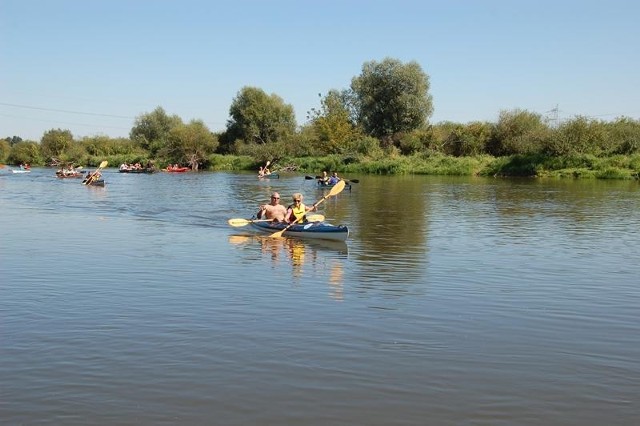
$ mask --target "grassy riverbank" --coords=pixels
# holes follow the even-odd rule
[[[488,155],[469,157],[457,157],[438,154],[388,157],[381,159],[364,159],[334,155],[322,157],[278,158],[271,167],[272,171],[282,169],[316,175],[323,170],[354,174],[409,174],[475,176],[499,176],[577,178],[618,179],[638,179],[640,175],[640,155],[619,155],[607,157],[596,157],[592,155],[582,155],[555,157],[540,155],[518,155],[502,157],[493,157]],[[257,164],[254,159],[248,156],[214,155],[209,158],[209,170],[257,170],[261,164]]]

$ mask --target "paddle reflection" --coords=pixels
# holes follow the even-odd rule
[[[270,258],[274,265],[291,264],[293,280],[297,284],[301,283],[305,275],[309,278],[309,274],[325,276],[330,289],[330,298],[337,300],[343,300],[344,262],[348,253],[347,245],[343,242],[325,241],[309,241],[290,238],[272,238],[267,236],[245,235],[229,235],[229,241],[232,245],[240,247],[245,246],[257,246],[264,257]]]
[[[340,262],[335,262],[331,268],[329,283],[331,290],[330,297],[341,302],[344,298],[343,283],[343,264]]]

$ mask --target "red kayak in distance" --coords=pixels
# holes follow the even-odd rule
[[[186,172],[190,170],[190,168],[188,167],[167,167],[167,168],[163,170],[167,172],[179,173]]]

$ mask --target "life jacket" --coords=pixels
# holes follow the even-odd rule
[[[304,203],[300,203],[296,208],[295,204],[290,207],[292,210],[293,214],[297,220],[298,223],[303,221],[304,216],[305,218],[306,210]]]

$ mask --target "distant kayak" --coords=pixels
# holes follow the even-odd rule
[[[189,171],[191,169],[188,167],[168,167],[165,169],[163,169],[163,171],[175,173],[181,173]]]
[[[337,183],[336,184],[332,184],[324,182],[320,180],[318,180],[317,183],[317,187],[320,189],[326,189],[334,187]],[[344,189],[349,190],[351,190],[351,185],[350,183],[346,183]]]
[[[91,183],[84,184],[88,186],[104,187],[105,185],[105,181],[102,179],[98,179],[100,180],[96,180],[89,182]]]
[[[279,174],[277,173],[270,173],[272,174],[264,175],[258,175],[258,178],[261,179],[279,179]]]
[[[149,174],[153,173],[157,170],[153,168],[147,168],[137,169],[131,168],[133,169],[120,168],[118,173],[122,173],[143,174]],[[166,171],[171,171],[169,170],[168,170]]]
[[[19,167],[19,169],[12,169],[12,172],[15,173],[27,173],[31,171],[31,169],[30,165],[26,164],[21,164]]]
[[[61,178],[80,178],[84,177],[83,173],[82,173],[78,171],[70,172],[66,172],[58,170],[57,172],[56,170],[56,177]]]

